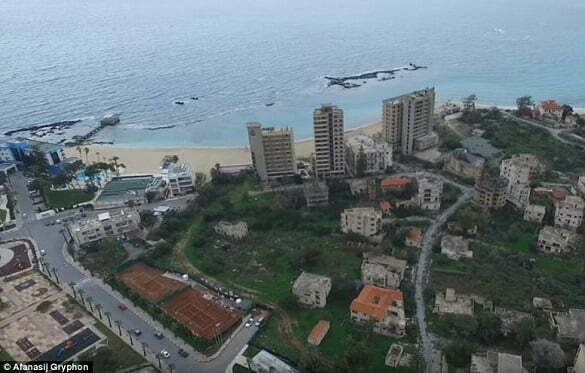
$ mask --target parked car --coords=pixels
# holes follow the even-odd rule
[[[265,318],[261,317],[257,319],[255,323],[256,328],[257,327],[260,327],[264,319]]]
[[[140,336],[142,333],[143,332],[139,329],[134,329],[134,331],[133,331],[136,336]]]
[[[123,304],[119,304],[118,307],[121,311],[123,311],[127,310],[127,306]]]
[[[164,336],[163,335],[160,331],[158,331],[154,333],[154,336],[158,339],[163,339]]]
[[[248,328],[253,324],[249,321],[245,323],[245,327]]]
[[[189,356],[188,352],[183,349],[179,349],[178,352],[178,353],[181,357],[185,358]]]
[[[163,358],[167,359],[170,358],[170,353],[166,350],[162,349],[164,350],[161,350],[160,354]]]

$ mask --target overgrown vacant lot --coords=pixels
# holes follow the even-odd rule
[[[581,249],[570,255],[559,257],[539,253],[534,247],[539,227],[535,224],[524,222],[519,214],[511,209],[507,209],[489,216],[489,225],[471,245],[474,251],[474,259],[457,262],[436,255],[432,283],[433,291],[451,287],[462,293],[474,293],[488,297],[495,305],[520,310],[529,310],[534,296],[550,298],[555,304],[573,307],[585,307],[585,258]]]
[[[55,191],[51,190],[47,192],[47,196],[49,208],[71,208],[75,205],[81,203],[89,201],[94,197],[94,193],[89,192],[85,190],[73,190]]]

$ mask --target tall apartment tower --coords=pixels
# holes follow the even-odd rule
[[[259,176],[263,182],[267,182],[279,179],[283,177],[294,176],[297,172],[294,143],[294,134],[292,128],[284,127],[280,128],[270,127],[263,128],[261,124],[256,122],[247,124],[248,133],[252,162]]]
[[[397,150],[406,155],[411,154],[415,149],[415,140],[431,134],[433,119],[435,100],[435,89],[433,87],[389,99],[383,100],[383,132],[384,140],[392,145],[394,150]]]
[[[345,175],[345,156],[344,125],[343,110],[334,105],[328,104],[324,104],[319,108],[315,109],[313,114],[314,120],[315,163],[314,170],[317,176],[322,177],[341,176]]]

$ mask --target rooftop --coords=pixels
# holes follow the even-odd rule
[[[314,327],[310,333],[307,339],[308,343],[314,345],[318,346],[322,341],[328,332],[330,327],[330,322],[325,320],[320,320]]]
[[[381,186],[384,188],[397,188],[404,187],[408,185],[412,182],[412,178],[404,176],[399,176],[401,177],[389,177],[382,180]]]
[[[386,312],[395,302],[403,300],[403,295],[401,291],[381,288],[371,285],[366,285],[362,290],[356,299],[353,300],[350,306],[350,310],[366,314],[379,320],[383,320],[385,318]]]
[[[585,309],[568,309],[570,310],[567,312],[552,313],[552,319],[558,332],[560,338],[572,339],[585,344]]]
[[[554,100],[545,100],[540,103],[540,107],[541,107],[546,111],[560,111],[562,108],[563,107]]]
[[[407,232],[407,234],[408,238],[414,241],[417,241],[421,239],[423,232],[421,228],[419,227],[410,227]]]
[[[468,163],[475,167],[482,167],[485,163],[485,159],[477,155],[470,153],[467,149],[459,148],[452,151],[451,156],[456,159],[460,161]]]
[[[293,289],[302,289],[305,291],[321,291],[323,287],[327,287],[330,286],[331,280],[329,277],[313,274],[306,272],[302,272],[299,276],[295,281],[293,285]]]
[[[500,152],[500,150],[491,145],[487,140],[481,137],[477,136],[470,136],[472,137],[465,138],[462,142],[463,147],[469,152],[473,154],[478,155],[484,158],[489,159],[495,158]]]

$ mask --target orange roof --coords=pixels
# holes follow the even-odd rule
[[[418,227],[410,227],[407,233],[409,239],[416,241],[420,240],[420,239],[422,235],[422,229]]]
[[[391,177],[383,179],[381,184],[383,188],[395,188],[404,187],[411,183],[412,179],[408,177],[404,176],[399,176],[401,177]]]
[[[324,338],[328,332],[330,327],[330,322],[325,320],[320,320],[314,327],[310,333],[307,339],[308,343],[314,345],[318,346]]]
[[[362,290],[356,299],[353,300],[350,306],[350,310],[366,314],[379,320],[383,320],[388,309],[395,301],[403,301],[403,296],[402,292],[396,290],[380,288],[373,285],[366,285]]]
[[[379,206],[381,210],[388,210],[392,209],[392,207],[391,203],[385,200],[383,200],[379,202]]]
[[[555,101],[553,100],[548,100],[546,101],[542,101],[540,105],[545,111],[560,111],[562,108],[562,106]]]

